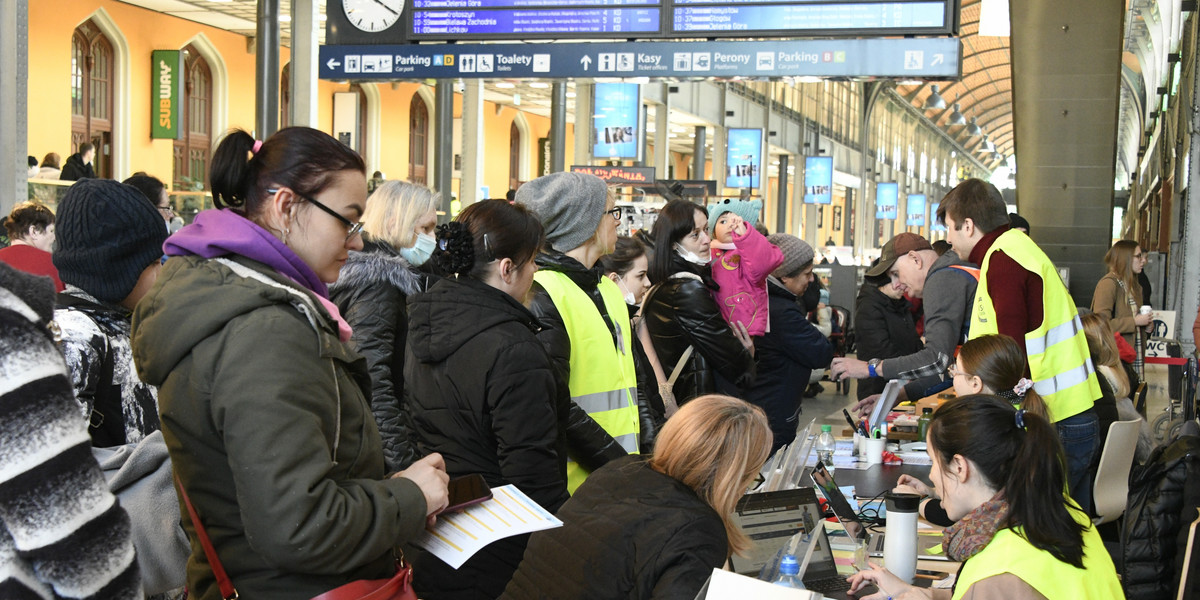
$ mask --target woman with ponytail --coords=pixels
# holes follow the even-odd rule
[[[196,532],[202,525],[228,578],[243,597],[267,600],[311,598],[356,580],[387,579],[398,573],[392,548],[421,534],[429,519],[447,506],[447,478],[440,455],[429,456],[388,477],[379,433],[368,402],[370,381],[362,358],[346,346],[352,332],[328,297],[327,285],[336,281],[349,251],[362,249],[359,223],[367,197],[363,159],[326,133],[294,126],[259,142],[243,131],[230,132],[216,147],[211,161],[210,184],[217,209],[202,212],[163,246],[168,258],[155,284],[134,310],[132,346],[140,377],[158,388],[161,425],[177,479],[200,519],[183,518],[192,543],[186,582],[192,596],[202,600],[225,598]]]
[[[558,386],[549,355],[537,337],[538,320],[525,306],[537,267],[534,259],[542,245],[542,227],[536,216],[522,205],[489,199],[466,207],[452,223],[438,227],[438,244],[432,259],[439,271],[448,275],[409,300],[409,329],[404,367],[407,402],[411,405],[417,442],[422,451],[442,453],[451,478],[479,472],[491,487],[512,484],[553,514],[567,499],[565,436],[570,396],[565,384]],[[426,552],[410,552],[417,575],[414,584],[423,599],[494,599],[501,594],[519,563],[529,535],[520,535],[492,542],[456,570]]]
[[[958,522],[944,532],[943,547],[949,558],[963,563],[953,590],[934,590],[912,587],[876,564],[850,577],[852,594],[870,581],[881,590],[866,599],[905,598],[1002,598],[1016,600],[1083,598],[1091,600],[1120,599],[1124,597],[1111,559],[1088,516],[1067,496],[1064,454],[1055,429],[1047,419],[1033,412],[1014,408],[1008,400],[989,395],[968,395],[947,402],[935,412],[927,433],[927,452],[932,462],[931,477],[950,518]]]

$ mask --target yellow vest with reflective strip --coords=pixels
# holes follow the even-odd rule
[[[965,562],[958,576],[952,600],[958,600],[964,596],[973,583],[1005,572],[1017,576],[1044,596],[1052,600],[1073,598],[1092,600],[1125,599],[1111,558],[1095,528],[1083,513],[1069,509],[1075,521],[1088,527],[1084,535],[1084,556],[1082,569],[1060,561],[1048,552],[1035,547],[1011,529],[1000,530],[983,550]]]
[[[552,271],[537,271],[535,279],[549,295],[563,320],[570,343],[570,374],[568,383],[572,400],[582,408],[629,453],[637,454],[640,429],[636,389],[637,382],[631,346],[633,342],[627,307],[618,286],[606,277],[601,278],[598,287],[609,316],[615,325],[619,347],[614,346],[613,337],[591,298],[565,274]],[[589,472],[575,461],[568,461],[568,489],[572,494],[586,478]]]
[[[1043,322],[1038,328],[1026,334],[1024,341],[1034,388],[1047,404],[1053,423],[1087,411],[1102,394],[1090,355],[1085,334],[1073,301],[1051,261],[1031,239],[1018,230],[1009,230],[998,237],[983,259],[970,330],[970,339],[998,332],[996,312],[987,288],[987,273],[992,255],[999,249],[1025,269],[1041,277],[1043,284]]]

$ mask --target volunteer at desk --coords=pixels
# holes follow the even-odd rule
[[[1010,403],[993,395],[972,395],[951,400],[937,410],[929,426],[927,451],[933,462],[930,475],[949,516],[959,522],[946,530],[942,546],[952,560],[963,562],[953,590],[938,590],[913,587],[877,565],[851,576],[852,592],[872,582],[880,591],[865,598],[872,600],[919,598],[987,600],[1033,600],[1066,598],[1113,599],[1124,598],[1110,557],[1089,518],[1062,492],[1065,488],[1064,454],[1053,426],[1041,416],[1014,409]]]

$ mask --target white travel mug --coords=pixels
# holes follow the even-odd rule
[[[887,510],[886,534],[884,540],[884,562],[888,571],[907,583],[911,584],[914,579],[917,560],[917,525],[918,511],[921,497],[915,494],[900,494],[890,493],[886,496]]]
[[[1140,308],[1139,313],[1144,315],[1149,314],[1151,314],[1153,310],[1151,306],[1149,305],[1142,305]]]

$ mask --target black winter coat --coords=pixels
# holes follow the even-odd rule
[[[563,527],[533,533],[522,563],[502,597],[506,600],[557,599],[590,600],[692,600],[716,567],[720,569],[728,555],[728,540],[720,516],[683,483],[651,469],[644,458],[626,456],[593,473],[556,515],[565,523]]]
[[[753,356],[738,340],[722,315],[710,288],[704,280],[689,276],[675,275],[657,284],[648,291],[643,303],[643,313],[657,357],[665,374],[669,376],[688,347],[693,345],[694,351],[673,387],[676,400],[681,404],[700,395],[719,392],[742,397],[756,376]],[[700,277],[701,269],[673,254],[671,271]],[[726,381],[725,389],[719,388],[718,375]]]
[[[757,376],[745,399],[763,408],[767,415],[774,437],[773,451],[793,440],[796,434],[797,424],[795,417],[799,411],[803,393],[808,385],[812,369],[827,369],[833,357],[833,345],[807,318],[795,295],[773,278],[769,278],[767,283],[770,331],[755,339]]]
[[[1124,555],[1121,564],[1121,581],[1127,598],[1141,600],[1170,600],[1175,598],[1189,531],[1189,524],[1195,520],[1200,502],[1200,436],[1185,436],[1170,444],[1158,447],[1144,466],[1135,465],[1131,473],[1127,507],[1122,520],[1121,539]]]
[[[86,178],[97,178],[93,165],[84,163],[80,154],[76,153],[68,157],[63,166],[59,179],[66,180],[75,181]]]
[[[555,512],[567,499],[565,449],[566,411],[570,401],[567,389],[558,386],[552,364],[536,334],[539,327],[533,315],[512,297],[486,284],[465,277],[442,279],[409,299],[409,332],[405,365],[405,379],[418,443],[423,454],[441,452],[451,478],[479,472],[491,487],[514,484],[548,511]],[[514,536],[488,545],[456,571],[431,555],[412,551],[417,589],[423,599],[495,598],[501,593],[518,564],[528,536]]]
[[[923,347],[911,310],[911,303],[902,297],[898,299],[889,298],[875,286],[865,282],[860,288],[857,298],[854,320],[855,325],[857,358],[865,361],[877,358],[882,359],[904,356],[920,351]],[[858,379],[857,396],[859,400],[881,392],[888,381],[881,378]]]
[[[599,468],[609,461],[629,454],[583,410],[571,401],[567,439],[572,458],[591,471]],[[535,281],[531,290],[530,310],[537,318],[542,327],[538,334],[554,364],[562,386],[569,389],[571,342],[560,312],[544,288]],[[598,287],[599,278],[603,276],[598,269],[587,269],[575,259],[557,251],[542,252],[536,259],[539,269],[564,273],[589,296],[607,325],[615,348],[617,341],[614,320],[608,315]],[[644,441],[648,432],[649,440],[653,439],[657,424],[639,396],[639,415]],[[621,335],[627,347],[635,337],[631,331],[622,331]]]
[[[364,251],[350,253],[348,261],[341,270],[338,281],[329,288],[330,296],[353,331],[351,344],[366,358],[371,380],[370,404],[382,438],[386,467],[389,473],[403,470],[420,457],[412,437],[412,422],[403,398],[405,345],[408,329],[407,298],[424,287],[425,281],[394,248],[383,242],[364,238]]]

